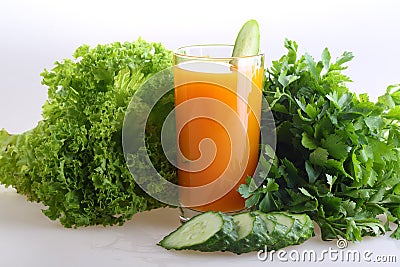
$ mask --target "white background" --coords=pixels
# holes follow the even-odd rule
[[[356,57],[349,65],[348,73],[354,81],[349,87],[356,92],[368,92],[373,96],[382,93],[389,84],[400,83],[400,73],[398,65],[400,54],[398,49],[400,42],[400,1],[392,0],[338,0],[332,1],[290,0],[259,1],[247,0],[241,1],[201,0],[197,1],[103,0],[92,1],[76,0],[0,0],[0,128],[5,128],[12,132],[21,132],[35,126],[40,117],[42,105],[46,98],[46,89],[41,84],[40,74],[44,68],[51,69],[55,61],[70,58],[77,47],[83,44],[93,45],[118,41],[134,41],[140,36],[149,41],[161,42],[171,50],[183,45],[199,43],[233,43],[237,32],[245,21],[251,18],[257,19],[261,28],[262,48],[267,54],[266,65],[270,65],[271,60],[279,58],[284,52],[283,43],[285,37],[297,41],[302,51],[307,51],[317,59],[325,47],[330,48],[333,59],[345,51],[352,51]]]
[[[118,41],[134,41],[140,36],[149,41],[161,42],[170,50],[180,46],[198,43],[233,43],[238,30],[245,21],[252,18],[258,20],[261,30],[261,45],[267,56],[266,65],[284,53],[283,42],[285,37],[297,41],[302,52],[307,51],[318,60],[324,47],[329,47],[333,59],[345,51],[352,51],[355,56],[346,73],[354,80],[349,89],[358,92],[367,92],[375,98],[384,92],[388,85],[400,82],[400,73],[398,65],[400,61],[400,1],[391,0],[341,0],[329,1],[293,0],[255,1],[251,0],[237,1],[230,0],[166,1],[100,0],[96,1],[72,0],[0,0],[0,127],[14,133],[22,132],[35,126],[41,117],[41,107],[46,98],[46,88],[42,86],[40,74],[45,68],[51,69],[55,61],[70,58],[77,47],[83,44],[93,45]],[[28,203],[21,197],[12,192],[3,193],[0,189],[0,267],[3,259],[7,266],[56,266],[103,266],[110,263],[116,266],[137,266],[185,263],[196,263],[212,265],[225,263],[234,264],[257,263],[254,256],[229,257],[225,254],[178,254],[164,252],[153,243],[176,226],[175,218],[164,219],[169,211],[158,211],[141,215],[123,228],[92,228],[85,230],[65,230],[50,222],[41,214],[39,205]],[[358,248],[372,248],[383,253],[386,249],[388,254],[399,253],[399,243],[385,238],[364,241]],[[304,245],[318,249],[327,245],[316,240]],[[105,250],[96,250],[98,244],[109,240],[111,245]],[[171,216],[177,216],[176,211],[171,211]],[[153,223],[163,219],[164,223]],[[140,227],[145,227],[143,234]]]

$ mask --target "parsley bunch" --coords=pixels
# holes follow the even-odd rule
[[[273,63],[267,74],[264,92],[274,116],[276,127],[277,145],[275,153],[268,145],[262,147],[263,165],[267,170],[252,178],[248,178],[247,183],[238,189],[246,201],[246,206],[266,212],[274,210],[286,210],[297,213],[307,213],[321,228],[322,238],[326,240],[341,237],[354,241],[361,240],[363,236],[376,236],[390,230],[390,221],[399,224],[400,208],[400,85],[389,86],[385,94],[375,103],[371,102],[366,94],[357,95],[349,91],[345,84],[351,80],[341,72],[346,69],[345,63],[354,58],[351,53],[345,52],[333,63],[328,49],[323,50],[321,60],[317,62],[308,54],[297,56],[298,45],[294,41],[284,40],[288,53]],[[400,239],[400,230],[398,226],[391,236]]]

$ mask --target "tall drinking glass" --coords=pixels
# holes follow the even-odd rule
[[[178,148],[178,181],[181,188],[179,196],[181,205],[181,220],[186,220],[196,213],[211,210],[232,213],[245,209],[245,201],[237,191],[238,187],[245,182],[247,176],[252,176],[257,166],[259,154],[260,124],[263,79],[264,73],[264,54],[241,57],[231,57],[233,46],[229,45],[196,45],[183,47],[176,50],[174,54],[174,75],[176,124]]]

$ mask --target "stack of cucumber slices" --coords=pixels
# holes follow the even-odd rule
[[[207,252],[218,251],[229,251],[238,254],[262,250],[277,250],[288,246],[300,244],[314,235],[314,225],[311,219],[305,214],[292,214],[285,212],[277,212],[263,213],[258,211],[254,212],[245,212],[230,216],[224,214],[220,212],[209,211],[194,217],[159,242],[159,245],[167,249],[184,250],[195,250]]]

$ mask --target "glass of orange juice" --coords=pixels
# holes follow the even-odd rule
[[[174,65],[175,105],[178,152],[178,182],[180,187],[179,198],[181,205],[181,220],[185,221],[197,213],[210,210],[228,213],[234,213],[245,209],[245,201],[237,191],[238,187],[245,182],[247,176],[252,176],[256,168],[259,156],[260,124],[264,67],[264,54],[241,57],[232,57],[233,45],[196,45],[178,48],[174,53]]]

